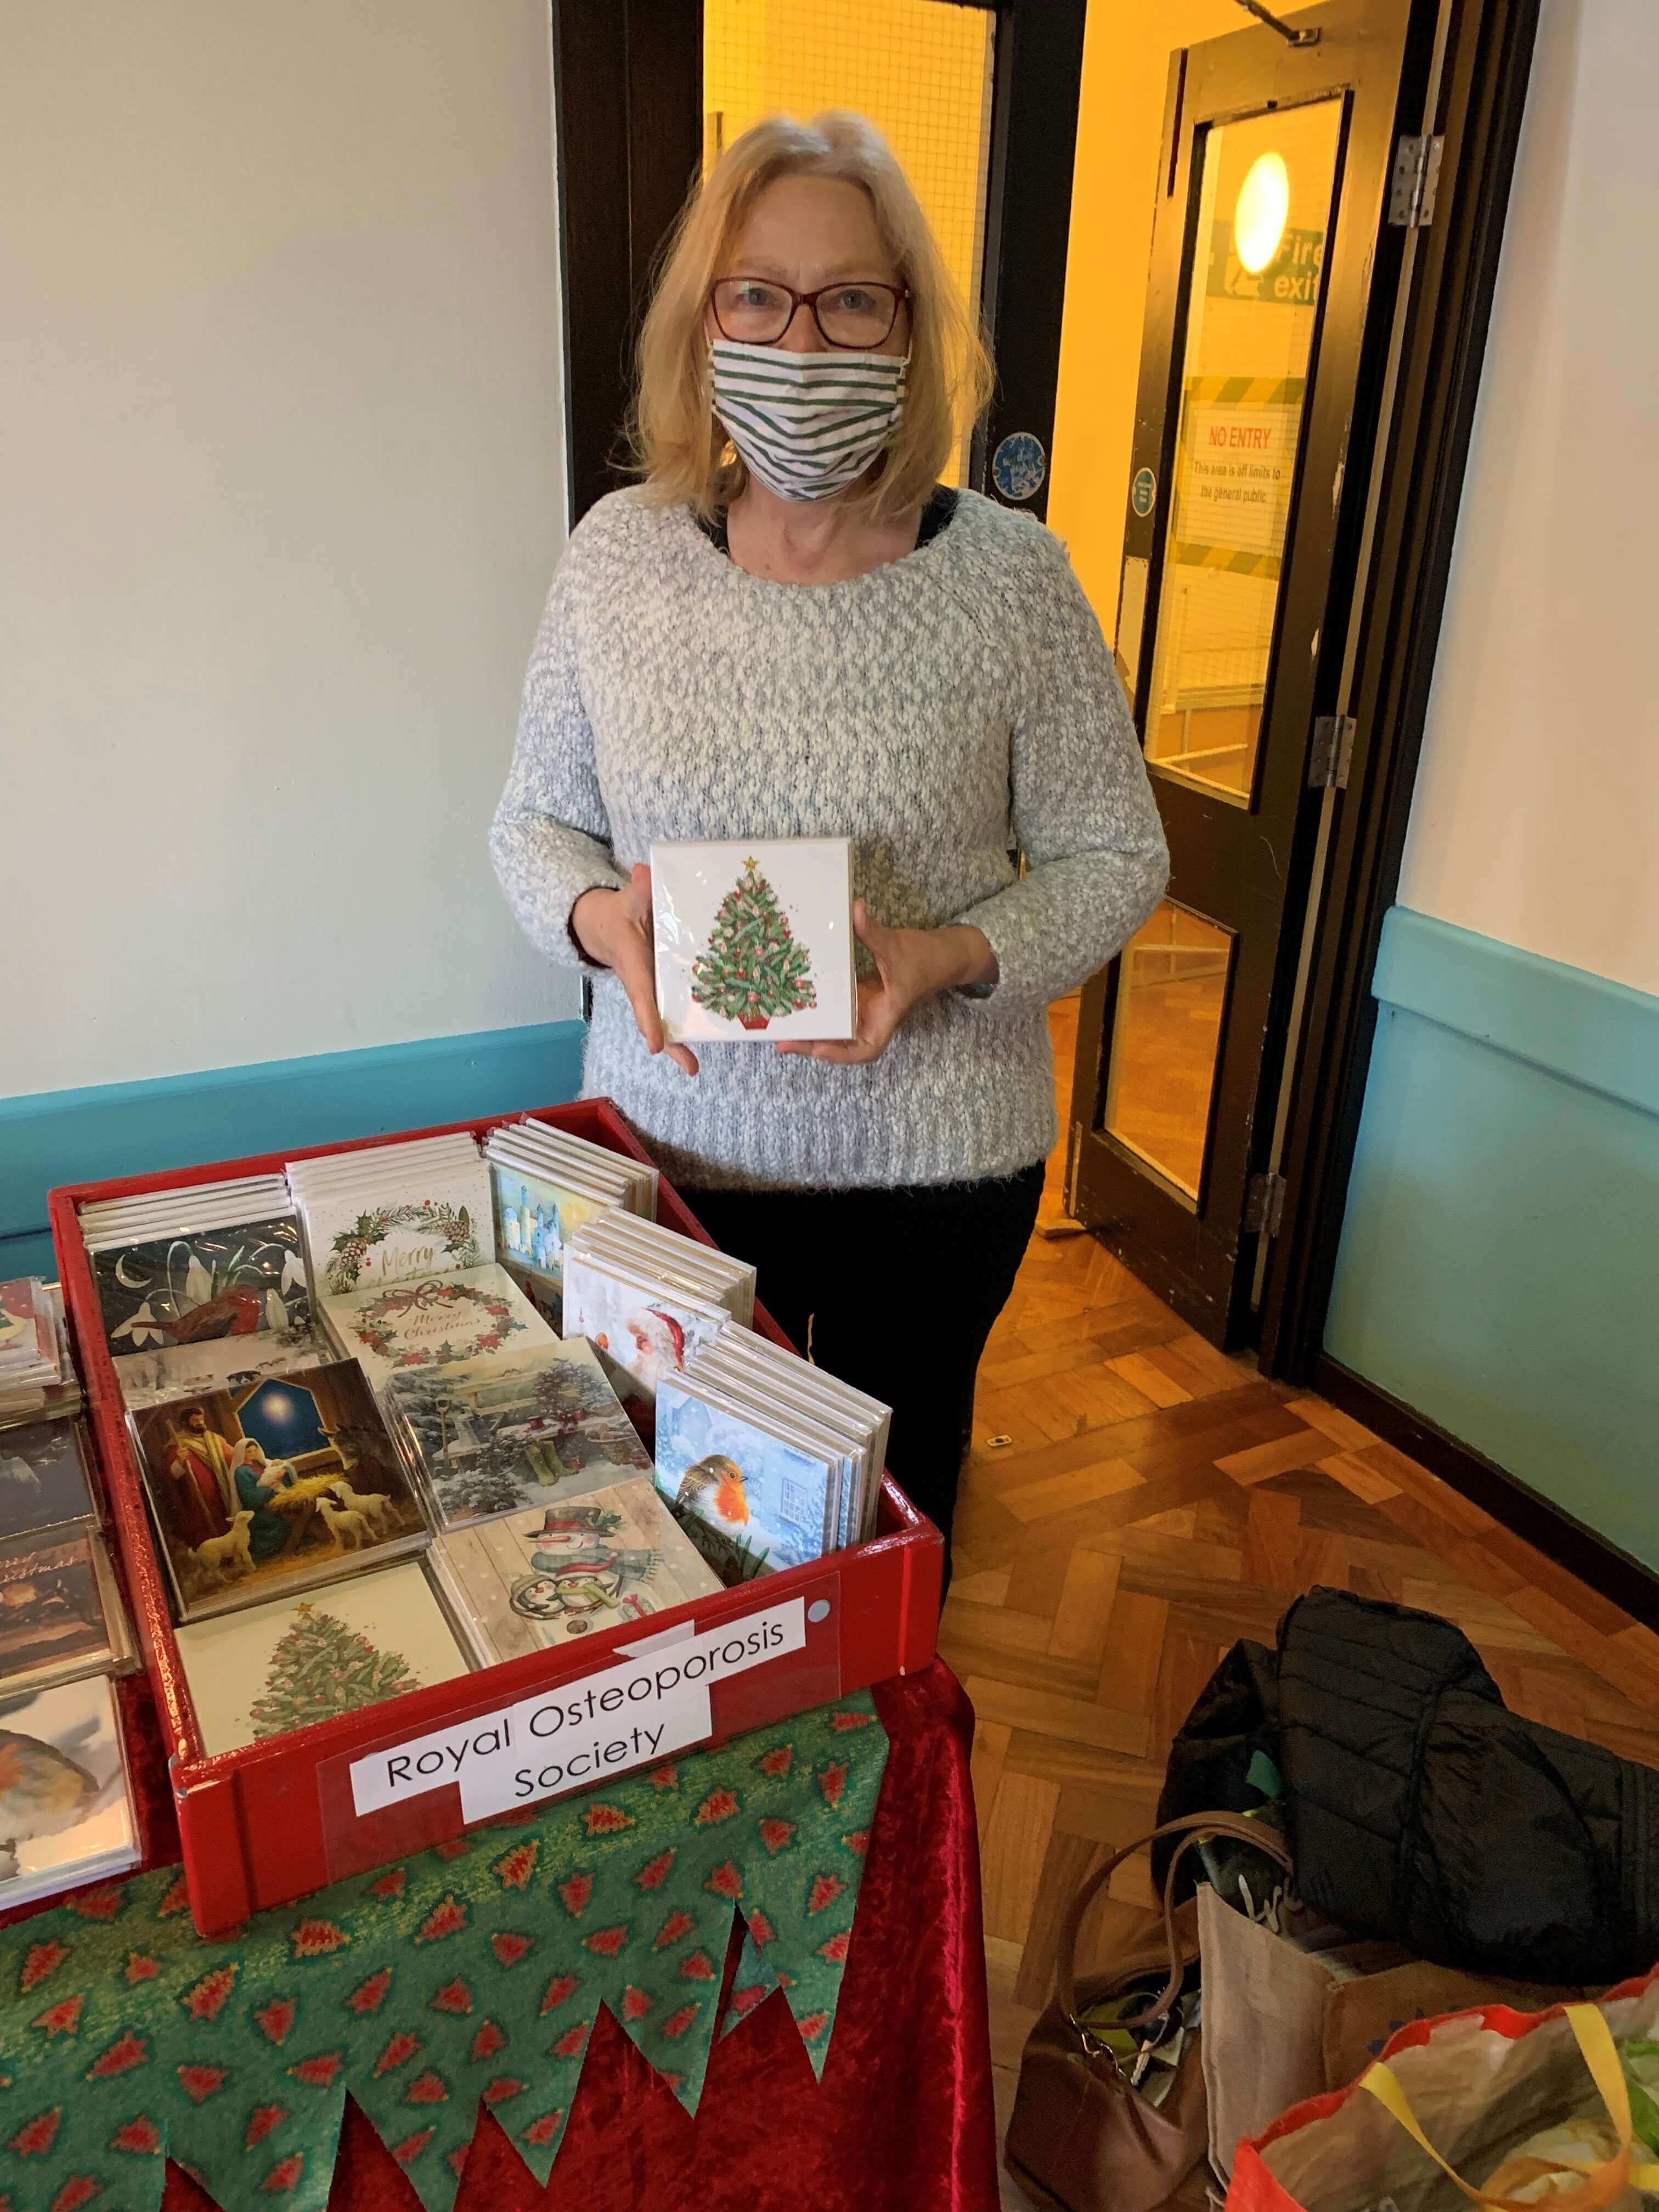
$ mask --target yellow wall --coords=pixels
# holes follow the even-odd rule
[[[1048,513],[1049,525],[1067,542],[1073,564],[1109,637],[1114,635],[1147,269],[1169,58],[1172,48],[1245,27],[1246,20],[1232,0],[1089,0]]]

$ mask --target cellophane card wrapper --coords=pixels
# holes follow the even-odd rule
[[[762,840],[655,844],[652,848],[653,904],[659,1001],[666,1035],[674,1041],[772,1043],[790,1039],[847,1041],[855,1034],[855,1007],[851,926],[851,846],[846,840]]]

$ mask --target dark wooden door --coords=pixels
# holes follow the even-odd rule
[[[1258,1234],[1272,1224],[1263,1104],[1276,1078],[1318,817],[1319,720],[1340,663],[1356,486],[1345,483],[1351,451],[1363,451],[1402,231],[1390,227],[1389,205],[1401,95],[1420,94],[1433,22],[1409,0],[1331,0],[1287,18],[1288,27],[1249,28],[1173,56],[1149,280],[1119,611],[1118,647],[1171,850],[1170,890],[1156,916],[1084,996],[1075,1073],[1069,1186],[1072,1210],[1209,1338],[1224,1346],[1244,1331]]]

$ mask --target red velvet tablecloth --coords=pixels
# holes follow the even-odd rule
[[[489,2114],[480,2118],[455,2212],[529,2212],[532,2207],[612,2212],[994,2212],[998,2197],[976,1832],[969,1773],[972,1711],[955,1677],[938,1662],[919,1675],[878,1686],[873,1695],[891,1742],[828,2062],[818,2083],[781,1995],[775,1995],[715,2045],[696,2118],[690,2118],[606,2013],[597,2021],[569,2126],[544,2194]],[[330,2202],[331,2212],[420,2212],[414,2190],[362,2116],[349,2104]],[[210,2212],[211,2201],[170,2165],[164,2212]]]

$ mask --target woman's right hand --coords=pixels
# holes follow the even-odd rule
[[[694,1054],[683,1043],[665,1043],[656,995],[649,866],[642,862],[633,866],[629,888],[620,890],[595,886],[580,896],[571,910],[570,925],[579,946],[590,960],[611,970],[623,984],[642,1040],[652,1056],[664,1053],[687,1076],[696,1077],[699,1065]]]

